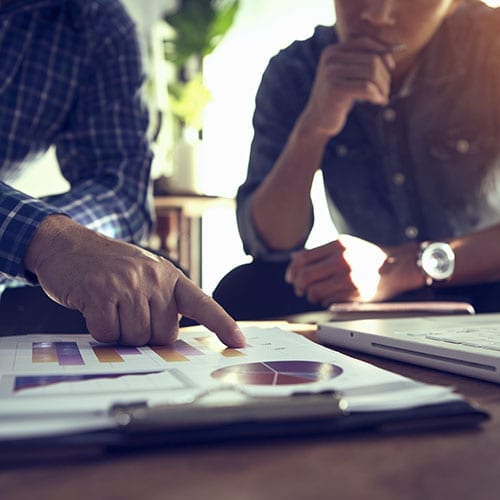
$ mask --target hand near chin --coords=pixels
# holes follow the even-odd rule
[[[337,135],[343,128],[348,115],[356,102],[369,102],[376,105],[386,105],[389,101],[392,78],[391,74],[395,67],[395,62],[392,52],[393,48],[366,37],[362,37],[328,46],[324,50],[321,56],[309,99],[301,118],[301,125],[306,130],[314,130],[319,133],[331,136]]]
[[[235,322],[216,302],[204,293],[167,260],[130,244],[107,238],[85,228],[62,216],[50,216],[41,223],[28,249],[25,258],[25,267],[35,274],[46,293],[55,301],[66,307],[79,310],[85,318],[89,332],[95,339],[105,342],[118,342],[131,345],[158,344],[171,344],[177,338],[179,316],[183,314],[200,322],[216,333],[228,346],[239,347],[244,346],[244,339]]]
[[[387,300],[402,292],[416,287],[421,277],[416,267],[416,245],[410,244],[399,247],[383,248],[367,241],[348,235],[340,235],[337,240],[316,248],[297,252],[293,255],[286,273],[286,281],[293,286],[297,295],[304,296],[312,303],[319,303],[325,308],[334,303],[355,301],[360,302],[370,302]]]

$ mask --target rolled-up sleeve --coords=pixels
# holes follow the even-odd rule
[[[259,235],[253,221],[251,208],[253,194],[269,173],[278,159],[285,146],[297,119],[304,107],[308,98],[315,70],[306,69],[298,53],[299,48],[296,44],[281,52],[271,60],[264,74],[257,94],[253,119],[254,134],[251,149],[246,180],[240,187],[237,194],[237,216],[239,232],[246,252],[255,258],[272,261],[286,260],[291,252],[304,246],[305,241],[295,248],[285,252],[270,248]]]

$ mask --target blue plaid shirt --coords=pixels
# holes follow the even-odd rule
[[[151,154],[146,135],[148,123],[147,114],[140,97],[143,75],[134,24],[118,0],[12,0],[0,8],[0,282],[10,278],[27,280],[22,259],[38,224],[49,214],[63,213],[85,226],[115,238],[136,242],[146,237],[151,227],[151,218],[147,203]],[[8,185],[33,155],[45,151],[54,145],[62,174],[71,186],[68,192],[35,200]]]

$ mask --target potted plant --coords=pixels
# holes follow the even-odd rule
[[[174,191],[199,192],[197,187],[200,143],[202,136],[202,126],[205,107],[210,101],[211,95],[203,82],[203,58],[212,53],[224,37],[232,25],[240,4],[240,0],[180,0],[177,9],[163,16],[163,20],[169,26],[171,35],[163,40],[164,58],[175,67],[175,78],[167,84],[171,111],[174,117],[176,151],[174,155],[175,172],[169,182],[169,188]]]

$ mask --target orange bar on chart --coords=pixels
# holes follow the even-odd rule
[[[171,347],[151,347],[151,350],[161,357],[164,361],[171,362],[175,362],[188,361],[188,358],[181,354],[175,349]]]
[[[232,348],[226,348],[220,353],[225,357],[237,357],[246,356],[246,354],[242,352]]]
[[[204,347],[209,349],[214,352],[218,353],[226,357],[237,357],[246,356],[246,354],[242,352],[232,348],[228,348],[217,338],[213,336],[205,336],[203,337],[197,337],[196,341],[203,345]]]
[[[32,363],[57,363],[58,361],[56,346],[54,343],[46,342],[37,342],[32,344]]]
[[[93,345],[92,348],[96,356],[101,363],[109,363],[113,362],[118,363],[123,363],[124,361],[123,359],[114,347],[108,346],[103,346]]]

